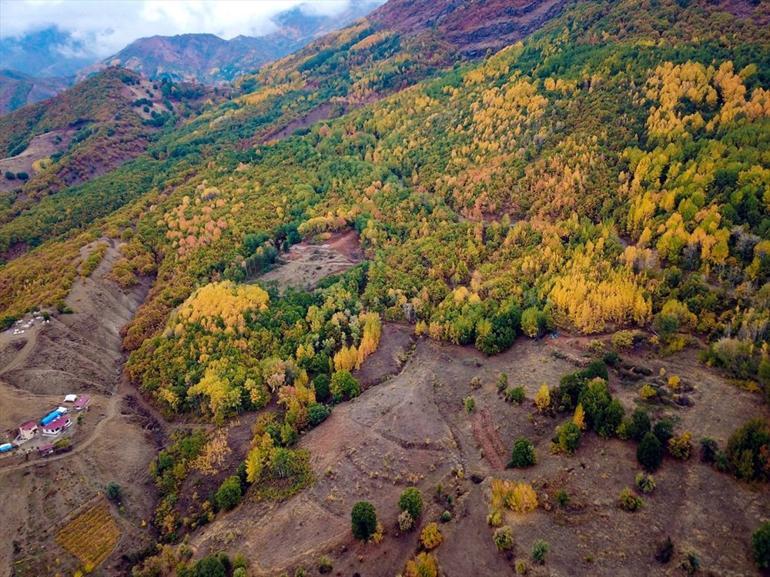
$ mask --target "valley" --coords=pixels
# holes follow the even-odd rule
[[[350,5],[337,18],[295,10],[263,45],[241,35],[227,42],[209,30],[138,39],[54,97],[0,116],[0,512],[0,577],[314,577],[320,575],[363,577],[765,575],[770,569],[770,137],[770,0],[443,0]]]

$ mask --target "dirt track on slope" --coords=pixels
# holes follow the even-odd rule
[[[40,575],[71,574],[77,566],[76,560],[56,544],[53,538],[56,530],[71,511],[104,490],[107,483],[115,481],[123,487],[125,510],[118,518],[123,537],[116,550],[100,569],[105,576],[117,574],[116,564],[121,554],[141,548],[150,537],[144,526],[149,519],[154,505],[154,488],[148,473],[148,464],[157,451],[159,423],[131,400],[131,391],[121,380],[123,357],[120,347],[120,330],[130,319],[147,292],[147,282],[126,293],[108,279],[108,274],[119,255],[118,243],[109,240],[109,246],[103,260],[91,276],[76,281],[66,301],[73,313],[53,316],[48,324],[38,321],[25,328],[27,321],[0,336],[0,428],[10,430],[24,420],[37,419],[47,410],[61,403],[64,393],[89,394],[92,399],[90,410],[84,415],[83,422],[73,427],[73,450],[42,459],[34,455],[24,456],[24,444],[16,455],[0,458],[0,484],[4,489],[0,515],[15,538],[0,542],[0,576],[32,577]],[[93,244],[83,250],[83,257],[93,248]]]

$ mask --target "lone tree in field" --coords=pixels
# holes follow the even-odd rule
[[[637,449],[637,458],[639,462],[647,471],[652,472],[656,471],[659,467],[663,458],[663,446],[656,436],[652,433],[648,432],[643,437]]]
[[[523,437],[516,440],[513,447],[511,460],[508,466],[515,468],[524,468],[532,466],[536,463],[536,457],[534,445],[526,438]]]
[[[352,532],[355,538],[366,542],[375,532],[377,528],[377,518],[375,508],[371,503],[364,501],[360,501],[355,504],[352,510],[351,516],[352,528]]]
[[[423,501],[420,491],[414,487],[409,487],[402,492],[398,504],[401,511],[407,511],[414,520],[418,520],[421,515],[423,507]]]

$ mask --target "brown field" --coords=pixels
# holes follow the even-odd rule
[[[248,556],[254,575],[273,575],[302,566],[315,576],[318,559],[325,554],[333,560],[335,575],[395,576],[417,549],[418,531],[399,536],[396,524],[398,494],[409,485],[419,486],[427,503],[421,524],[437,519],[445,508],[452,511],[453,520],[440,526],[446,540],[435,552],[445,576],[513,574],[513,562],[495,550],[486,520],[492,477],[530,481],[538,492],[541,508],[528,515],[506,514],[516,538],[515,556],[528,559],[532,543],[541,538],[551,543],[546,566],[530,566],[531,575],[587,575],[626,576],[679,574],[678,564],[690,550],[699,556],[705,575],[756,575],[749,549],[751,531],[770,514],[770,489],[745,485],[700,463],[696,456],[686,463],[667,459],[656,477],[658,487],[639,513],[626,513],[616,506],[621,488],[633,485],[638,466],[632,443],[586,435],[576,456],[552,455],[548,449],[554,429],[564,419],[537,415],[530,399],[520,406],[508,404],[496,393],[495,382],[501,370],[508,374],[511,385],[522,384],[531,400],[541,383],[556,384],[562,375],[576,369],[573,361],[584,362],[585,339],[560,338],[537,341],[520,339],[511,350],[490,359],[470,349],[421,340],[399,374],[364,392],[360,398],[337,407],[327,421],[304,436],[300,446],[310,449],[316,484],[283,504],[248,502],[192,535],[191,544],[199,555],[222,549]],[[696,361],[690,350],[661,362],[632,354],[633,362],[654,367],[664,366],[695,386],[692,407],[657,409],[677,418],[679,430],[690,429],[695,441],[708,434],[721,442],[750,415],[769,415],[758,396],[739,390]],[[365,498],[375,504],[386,535],[380,545],[353,543],[348,515],[354,502]],[[536,445],[538,464],[527,471],[501,469],[515,437],[528,436]],[[669,535],[675,543],[675,559],[665,567],[652,560],[657,544]],[[615,373],[610,382],[628,410],[633,406],[637,384],[623,384]],[[554,494],[561,488],[571,496],[568,508],[557,507]],[[476,399],[476,413],[467,415],[462,400],[470,394]],[[436,496],[438,486],[453,497],[451,505]],[[472,389],[468,382],[478,375],[482,388]],[[386,350],[394,333],[386,331],[382,347]]]
[[[274,283],[283,289],[288,287],[309,290],[314,288],[320,280],[330,275],[343,272],[361,261],[362,257],[359,245],[357,232],[353,231],[348,231],[343,233],[335,233],[326,240],[318,244],[305,241],[292,246],[277,267],[260,277],[260,281],[267,283]]]

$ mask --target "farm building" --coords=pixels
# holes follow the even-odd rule
[[[90,403],[90,395],[79,395],[73,405],[76,411],[82,411],[87,409]]]
[[[64,399],[65,404],[66,403],[73,403],[77,400],[78,396],[75,394],[67,394]]]
[[[37,423],[33,421],[28,421],[19,425],[19,430],[18,439],[23,442],[34,438],[38,431]]]
[[[68,416],[64,415],[50,422],[42,428],[42,434],[45,436],[57,436],[64,432],[67,429],[72,426],[72,421]]]

